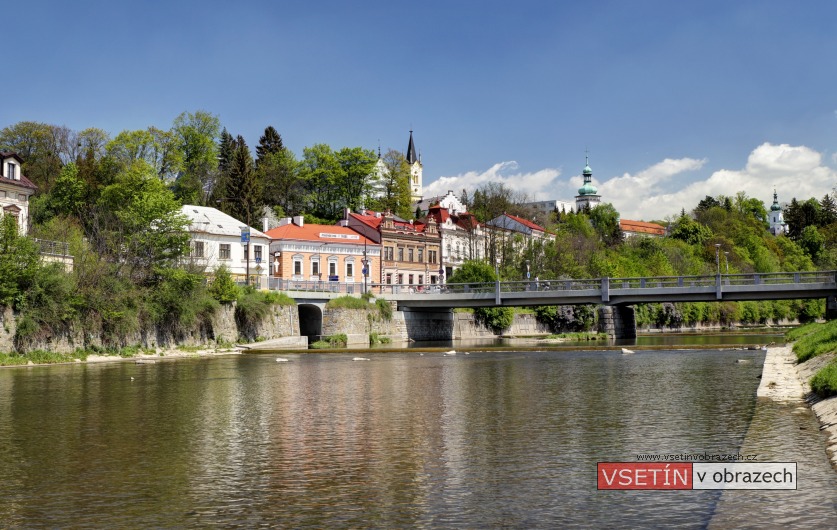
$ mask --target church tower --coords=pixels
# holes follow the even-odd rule
[[[787,224],[784,222],[782,209],[778,202],[776,190],[774,188],[774,198],[773,203],[770,208],[769,217],[769,230],[774,236],[777,235],[786,234],[787,230]]]
[[[421,201],[423,195],[422,186],[423,168],[420,155],[417,155],[413,139],[413,132],[411,129],[406,157],[406,160],[410,167],[410,181],[411,199],[413,203]]]
[[[597,194],[597,188],[591,183],[592,175],[592,170],[589,165],[589,156],[586,156],[586,164],[583,170],[584,185],[578,190],[578,194],[576,197],[576,212],[581,212],[585,209],[592,209],[600,203],[600,195]]]

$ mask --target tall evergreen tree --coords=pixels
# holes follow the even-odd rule
[[[824,227],[837,222],[837,205],[830,194],[826,194],[820,202],[820,213],[819,226]]]
[[[253,159],[244,139],[239,134],[234,141],[234,147],[229,165],[229,179],[227,183],[227,194],[221,201],[222,210],[243,222],[255,223],[257,215],[262,205],[260,184],[253,167]]]
[[[267,155],[277,153],[283,150],[284,148],[283,142],[281,136],[273,126],[268,126],[265,130],[263,135],[260,137],[259,144],[256,148],[256,154],[257,156],[256,163],[257,168]]]

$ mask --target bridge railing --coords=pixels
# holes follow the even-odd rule
[[[268,280],[268,287],[270,290],[287,291],[298,291],[351,294],[359,294],[363,292],[363,282],[341,282],[306,280],[289,280],[280,278],[270,277]]]

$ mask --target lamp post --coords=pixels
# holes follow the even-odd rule
[[[363,293],[365,294],[367,291],[367,278],[369,270],[368,269],[369,265],[369,261],[367,257],[366,241],[364,239],[364,246],[362,263],[363,265],[362,271],[363,277]]]
[[[720,276],[720,266],[719,262],[720,248],[721,244],[720,243],[716,243],[715,245],[716,249],[716,274]]]
[[[725,258],[726,274],[729,274],[729,265],[728,258],[729,252],[727,251],[724,252]]]
[[[245,275],[246,273],[245,283],[246,287],[250,285],[249,269],[250,255],[249,249],[250,239],[250,230],[251,228],[249,202],[242,198],[232,197],[223,197],[216,200],[216,203],[220,205],[224,201],[231,201],[240,202],[244,205],[245,209],[247,224],[246,228],[242,228],[241,235],[241,241],[244,247],[245,261],[246,261],[245,268]]]
[[[500,297],[501,299],[500,291],[501,287],[500,286],[500,281],[499,268],[500,260],[498,256],[495,260],[495,301],[496,305],[500,306]]]
[[[530,260],[527,259],[525,262],[526,266],[526,278],[527,282],[526,287],[527,291],[529,289],[530,269]]]

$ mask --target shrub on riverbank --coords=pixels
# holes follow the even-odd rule
[[[328,309],[335,309],[339,308],[350,309],[367,309],[370,307],[370,303],[366,299],[346,295],[341,297],[332,299],[327,302],[325,307]]]
[[[812,391],[821,397],[828,397],[837,395],[837,363],[832,362],[817,372],[811,379],[810,384]]]
[[[348,338],[346,334],[336,334],[331,336],[323,337],[321,340],[311,343],[310,348],[313,349],[323,349],[346,348],[348,343]]]

